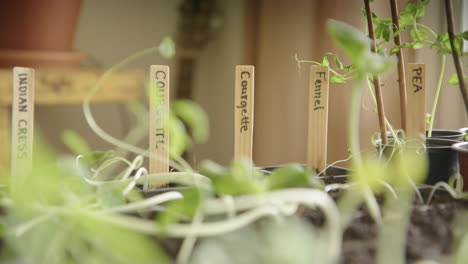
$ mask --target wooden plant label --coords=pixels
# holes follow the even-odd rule
[[[12,116],[12,138],[11,175],[14,177],[22,177],[30,172],[32,167],[33,134],[34,124],[34,69],[19,67],[13,67]]]
[[[329,81],[329,68],[326,66],[318,66],[312,65],[310,70],[309,97],[308,133],[307,164],[310,168],[317,169],[318,172],[322,171],[326,168],[327,148],[328,113]]]
[[[254,122],[254,66],[237,65],[235,71],[235,104],[234,109],[235,113],[234,122],[235,135],[234,142],[234,159],[243,159],[252,160],[252,151]]]
[[[169,67],[161,65],[152,65],[150,68],[150,107],[149,144],[150,150],[149,173],[165,173],[169,172],[169,135],[167,125],[169,117]]]
[[[424,142],[425,141],[426,125],[426,105],[425,101],[426,89],[426,64],[409,63],[406,68],[407,97],[407,128],[406,135],[408,139],[418,139]]]

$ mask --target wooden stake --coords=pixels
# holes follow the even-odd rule
[[[165,173],[169,172],[169,135],[167,127],[169,116],[169,67],[161,65],[152,65],[150,68],[150,110],[149,143],[150,150],[149,173]]]
[[[254,121],[254,66],[237,65],[235,71],[235,103],[234,110],[235,114],[234,121],[235,121],[234,126],[235,131],[234,136],[234,159],[246,159],[250,161],[252,160],[252,152]]]
[[[12,93],[13,97],[12,110],[12,136],[11,175],[14,177],[23,177],[31,171],[32,167],[33,136],[34,124],[34,69],[19,67],[13,67],[13,89]]]
[[[409,63],[407,64],[406,73],[407,81],[406,79],[407,87],[407,101],[408,119],[406,135],[408,139],[417,139],[425,142],[426,124],[426,104],[425,100],[426,90],[426,64]]]
[[[403,131],[407,131],[407,104],[406,83],[403,52],[401,48],[397,53],[398,63],[398,82],[399,86],[400,106],[401,123]],[[397,32],[399,29],[399,17],[397,4],[397,0],[390,0],[391,6],[391,11],[393,26],[393,33]],[[400,34],[397,34],[394,39],[395,46],[399,46],[401,43]]]
[[[463,99],[466,112],[468,115],[468,95],[465,84],[464,78],[464,74],[462,64],[460,58],[455,50],[454,39],[454,24],[452,12],[452,4],[451,0],[445,0],[446,13],[448,32],[452,53],[453,58],[459,83],[459,88]]]
[[[308,146],[307,159],[307,165],[311,168],[317,169],[318,172],[325,170],[327,158],[327,142],[328,120],[328,108],[329,86],[329,68],[326,66],[317,66],[313,65],[310,69],[309,96]]]
[[[380,80],[378,75],[374,75],[374,87],[377,105],[379,124],[381,135],[382,143],[387,145],[387,138],[385,120],[385,116],[384,107],[381,89]],[[370,5],[370,0],[364,0],[366,13],[369,36],[372,41],[371,50],[374,54],[376,52],[374,31],[373,24],[372,13]]]

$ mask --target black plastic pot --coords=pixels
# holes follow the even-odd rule
[[[350,173],[350,169],[345,168],[337,166],[332,165],[326,169],[326,175],[329,176],[338,176],[349,175]],[[287,165],[277,165],[275,166],[270,166],[260,167],[259,169],[263,171],[263,172],[270,173],[274,170],[283,167]],[[306,165],[302,165],[305,167],[306,167]],[[318,173],[318,171],[315,172]]]
[[[467,137],[468,135],[468,127],[463,127],[465,128],[461,128],[458,130],[464,134],[464,141],[468,141]]]
[[[459,161],[460,174],[462,175],[464,184],[463,187],[464,191],[468,191],[468,141],[466,142],[462,142],[452,145],[452,147],[457,153]]]
[[[456,140],[437,138],[427,138],[425,148],[429,163],[428,173],[425,182],[426,184],[430,184],[432,185],[440,181],[447,182],[451,176],[456,174],[458,170],[458,161],[456,152],[450,146],[461,141]],[[391,142],[386,146],[382,146],[381,141],[379,140],[375,143],[377,143],[377,148],[379,149],[383,148],[384,153],[388,158],[393,151],[393,148]]]
[[[462,141],[466,133],[466,131],[462,131],[462,129],[458,130],[438,129],[433,129],[431,138],[448,139],[453,140]],[[393,136],[390,131],[387,131],[387,136],[390,140]],[[395,131],[398,136],[401,137],[402,135],[402,131],[400,130],[396,130],[398,131]],[[428,133],[426,129],[426,138]],[[464,128],[467,129],[468,131],[468,128]]]

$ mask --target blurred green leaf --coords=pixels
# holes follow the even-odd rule
[[[188,125],[194,138],[195,142],[200,143],[206,142],[209,136],[209,123],[207,115],[205,111],[197,104],[189,100],[178,100],[173,103],[172,108],[177,117],[179,117],[184,123]]]
[[[327,57],[330,55],[331,55],[331,53],[327,53],[323,55],[321,59],[320,64],[323,66],[329,66],[329,62]]]
[[[343,76],[341,75],[331,75],[330,79],[330,83],[337,84],[344,84],[345,82],[345,80]]]
[[[424,43],[422,42],[416,41],[418,42],[414,42],[412,46],[414,50],[415,49],[419,49],[424,47]]]
[[[79,160],[88,166],[89,167],[93,167],[100,163],[106,159],[111,157],[114,156],[114,151],[93,151],[95,152],[91,152],[83,154],[81,159]]]
[[[90,148],[86,141],[77,133],[71,130],[67,130],[69,129],[63,131],[61,136],[64,143],[72,152],[78,155],[83,154],[90,152],[91,152]]]
[[[234,195],[258,193],[263,192],[267,190],[268,184],[264,177],[264,175],[251,165],[251,162],[244,160],[238,160],[233,162],[229,170],[223,169],[211,162],[207,161],[202,162],[199,169],[200,173],[212,179],[215,192],[220,195]]]
[[[176,50],[174,41],[170,38],[169,37],[165,37],[161,42],[159,46],[159,51],[161,55],[165,58],[172,58],[175,54]]]
[[[162,211],[157,215],[156,220],[162,227],[166,227],[181,220],[185,220],[192,219],[195,213],[199,207],[201,202],[201,196],[202,194],[199,189],[195,188],[189,189],[181,192],[183,195],[183,199],[175,200],[171,201],[166,204],[166,210]]]
[[[367,36],[355,28],[347,24],[334,20],[329,20],[327,24],[327,28],[329,33],[341,48],[345,51],[346,55],[350,57],[353,62],[358,61],[360,57],[369,50],[370,46],[370,41]]]
[[[468,31],[465,31],[460,34],[460,35],[464,40],[468,40]]]
[[[169,139],[169,152],[171,157],[180,157],[185,151],[191,147],[191,140],[187,133],[186,129],[184,125],[181,120],[177,119],[177,117],[172,113],[168,121]]]
[[[410,36],[413,41],[419,41],[426,40],[428,39],[428,35],[427,31],[422,29],[418,29],[412,28],[410,31]]]
[[[275,170],[268,176],[269,188],[271,190],[288,188],[303,187],[309,186],[311,177],[315,176],[308,170],[304,168],[301,164],[290,164]]]
[[[329,20],[327,24],[327,29],[331,36],[350,58],[354,66],[358,72],[365,73],[379,74],[389,70],[394,64],[394,59],[376,54],[370,53],[370,39],[368,39],[366,35],[350,25],[334,20]]]
[[[339,56],[334,55],[334,61],[337,67],[337,68],[341,69],[345,68],[343,66],[343,64],[338,57]]]
[[[458,76],[456,73],[453,73],[450,77],[448,83],[448,84],[453,85],[459,85],[459,81]],[[468,79],[468,76],[464,76],[464,79]]]

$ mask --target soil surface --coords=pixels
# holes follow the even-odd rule
[[[441,260],[448,256],[452,253],[454,241],[453,224],[455,217],[462,212],[468,210],[468,200],[459,200],[453,199],[445,190],[437,190],[429,204],[422,203],[415,195],[407,237],[406,252],[407,263],[411,263],[415,261],[424,259]],[[343,237],[342,258],[341,263],[352,264],[368,264],[375,263],[375,256],[378,228],[363,204],[360,209],[356,212],[350,224],[345,231]],[[325,218],[322,212],[317,209],[302,208],[301,215],[307,219],[312,224],[318,227],[322,226],[325,222]],[[158,239],[159,244],[165,249],[168,254],[175,257],[180,247],[181,243],[181,239]],[[347,179],[343,177],[336,178],[330,177],[321,178],[326,184],[339,183],[345,183]],[[336,200],[340,198],[344,191],[340,189],[329,191],[329,195]],[[424,201],[427,201],[430,191],[430,187],[421,187],[420,192]],[[377,201],[381,206],[383,202],[383,197],[377,197]]]
[[[417,260],[427,259],[440,260],[446,257],[452,253],[454,240],[453,227],[454,220],[458,213],[468,209],[468,200],[455,200],[445,191],[438,189],[429,204],[425,204],[415,197],[407,236],[406,253],[407,262],[410,263]],[[365,207],[364,205],[355,214],[353,219],[343,234],[342,263],[362,264],[375,263],[374,259],[376,248],[378,228]],[[319,210],[306,209],[302,215],[308,219],[311,223],[317,226],[321,226],[325,222],[324,215]],[[421,188],[420,191],[425,202],[427,200],[430,192],[430,188]],[[339,190],[328,193],[336,200],[341,196],[342,190]],[[342,178],[338,182],[327,178],[326,183],[342,183]],[[378,197],[378,202],[383,203],[381,197]]]

